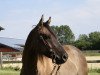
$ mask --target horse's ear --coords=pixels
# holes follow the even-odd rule
[[[43,26],[44,15],[43,17],[43,14],[38,24],[39,26]]]
[[[49,17],[49,18],[46,22],[47,25],[50,25],[51,19],[51,17]]]

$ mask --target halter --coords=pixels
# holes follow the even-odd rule
[[[53,69],[50,74],[51,75],[57,75],[61,66],[61,65],[54,64],[56,63],[54,62],[53,61],[54,65]],[[45,46],[49,44],[44,40],[43,36],[40,36],[41,39],[45,45]],[[51,47],[51,49],[52,49],[52,48]]]

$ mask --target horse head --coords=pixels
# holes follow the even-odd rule
[[[65,63],[68,58],[68,55],[65,51],[62,46],[59,42],[56,36],[50,26],[51,18],[50,16],[49,19],[45,22],[43,22],[43,18],[44,20],[43,16],[43,14],[39,22],[39,24],[38,22],[36,29],[37,27],[37,33],[36,31],[38,42],[38,46],[39,50],[38,48],[39,52],[38,50],[39,54],[44,55],[52,59],[53,63],[60,64]]]

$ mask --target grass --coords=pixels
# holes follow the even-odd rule
[[[89,69],[89,73],[100,73],[100,69]]]
[[[2,69],[0,69],[0,75],[20,75],[20,68],[18,66],[14,67],[8,66],[10,67],[2,67]]]
[[[87,75],[100,75],[100,73],[90,73]]]
[[[20,71],[8,70],[0,70],[0,75],[20,75]]]
[[[89,69],[89,74],[87,75],[100,75],[100,69]]]
[[[18,67],[14,67],[8,66],[10,67],[5,67],[1,69],[0,70],[0,75],[20,75],[20,69]],[[93,68],[89,69],[89,74],[87,75],[100,75],[100,68],[96,69],[91,69]]]
[[[20,75],[20,71],[8,70],[0,70],[0,75]],[[91,72],[87,75],[100,75],[100,73],[95,72]]]

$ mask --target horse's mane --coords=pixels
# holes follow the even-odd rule
[[[38,40],[34,40],[37,37],[36,31],[37,31],[37,26],[34,29],[31,30],[31,32],[29,34],[25,44],[25,46],[23,51],[23,59],[22,59],[23,66],[25,67],[25,65],[27,70],[30,70],[31,69],[31,70],[34,70],[33,72],[35,71],[35,73],[33,73],[33,74],[37,75],[37,59],[39,58],[37,56],[39,55],[37,54],[38,52],[37,52],[38,50],[37,49],[38,49],[38,45],[37,44],[38,44]],[[28,64],[29,63],[29,64]],[[28,69],[29,68],[29,69]],[[32,74],[32,73],[31,74]]]

